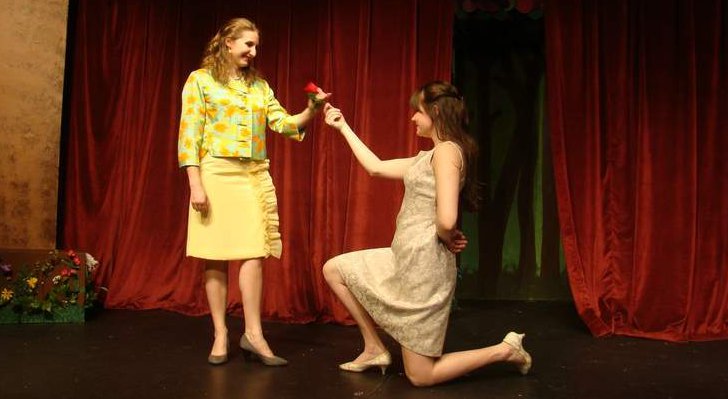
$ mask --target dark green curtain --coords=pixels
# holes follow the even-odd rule
[[[464,214],[462,226],[472,245],[460,256],[461,274],[459,298],[515,299],[570,299],[560,247],[558,221],[545,110],[545,81],[544,26],[541,7],[533,2],[463,2],[459,3],[454,24],[454,57],[453,82],[462,90],[469,108],[471,131],[480,144],[479,174],[483,185],[481,207],[477,213]]]

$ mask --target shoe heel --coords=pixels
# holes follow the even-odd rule
[[[228,355],[230,351],[230,346],[228,340],[226,336],[226,353],[222,355],[214,355],[210,354],[207,360],[209,364],[214,365],[220,365],[226,363],[228,360]]]
[[[383,375],[387,374],[386,373],[387,366],[386,365],[382,365],[381,367],[380,365],[381,374]]]
[[[527,375],[532,365],[532,358],[528,352],[524,349],[522,341],[525,336],[525,333],[520,334],[513,332],[509,332],[503,340],[507,344],[511,346],[523,359],[524,363],[518,366],[518,371],[523,375]]]

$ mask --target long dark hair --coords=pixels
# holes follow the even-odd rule
[[[260,34],[259,30],[253,22],[245,18],[235,18],[226,22],[210,40],[207,45],[204,52],[201,67],[208,70],[215,80],[223,84],[227,84],[230,78],[229,71],[234,64],[229,54],[228,49],[225,43],[226,39],[230,39],[234,40],[242,37],[243,31],[252,31]],[[251,66],[240,69],[242,76],[247,82],[251,82],[260,77],[260,73]]]
[[[461,194],[461,198],[468,209],[473,211],[477,210],[480,200],[480,193],[477,172],[478,147],[476,141],[468,132],[468,115],[463,99],[456,87],[446,81],[432,81],[424,85],[417,91],[413,95],[410,102],[413,108],[419,109],[420,104],[432,120],[437,132],[438,139],[442,141],[452,141],[459,145],[463,152],[465,173],[465,183]]]

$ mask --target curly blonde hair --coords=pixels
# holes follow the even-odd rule
[[[230,79],[229,73],[230,69],[235,67],[228,50],[226,43],[227,39],[235,40],[242,37],[244,31],[252,31],[260,34],[259,30],[253,22],[245,18],[235,18],[226,22],[211,39],[206,46],[201,64],[201,68],[207,69],[215,80],[223,84],[227,84]],[[260,73],[256,69],[251,66],[240,68],[241,75],[247,82],[251,82],[261,77]]]

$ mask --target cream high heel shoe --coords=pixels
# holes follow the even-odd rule
[[[510,332],[504,337],[503,342],[507,344],[513,348],[524,360],[523,364],[520,364],[518,367],[519,372],[523,375],[526,375],[529,371],[532,365],[532,358],[528,352],[523,348],[522,341],[526,334],[519,334],[514,332]]]
[[[388,366],[391,365],[391,357],[390,352],[386,351],[373,358],[364,362],[357,363],[353,362],[349,362],[338,365],[341,370],[353,372],[362,372],[372,367],[378,367],[381,369],[382,375],[384,375]]]

